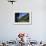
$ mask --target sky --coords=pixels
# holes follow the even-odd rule
[[[20,18],[26,15],[28,13],[20,13],[19,15],[19,19]]]

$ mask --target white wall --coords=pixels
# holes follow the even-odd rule
[[[14,16],[15,11],[17,11],[17,7],[19,12],[19,8],[21,10],[23,9],[21,7],[19,7],[19,5],[22,6],[23,8],[24,4],[27,5],[25,2],[27,1],[28,4],[31,4],[31,0],[25,0],[25,1],[24,0],[23,1],[22,0],[17,0],[17,2],[12,5],[12,4],[7,2],[7,0],[0,0],[0,40],[11,40],[11,39],[15,39],[17,37],[17,33],[19,33],[19,32],[29,32],[31,34],[31,38],[38,41],[40,41],[40,40],[46,40],[46,36],[45,35],[46,35],[46,31],[45,30],[46,30],[46,21],[45,20],[46,20],[46,16],[45,16],[46,14],[45,14],[45,11],[43,7],[45,4],[43,3],[43,0],[32,0],[32,6],[31,5],[28,5],[29,9],[31,9],[32,10],[32,25],[15,25],[12,23],[13,22],[13,16]],[[27,8],[26,6],[24,7],[25,9],[24,10]],[[21,4],[20,2],[22,2]],[[31,7],[33,7],[31,8]],[[23,2],[24,2],[24,3]],[[23,6],[22,6],[23,5]],[[26,11],[27,11],[27,10]]]

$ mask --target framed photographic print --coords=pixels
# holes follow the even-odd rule
[[[14,6],[13,8],[15,9],[13,9],[14,13],[14,24],[32,24],[32,1],[23,0],[19,0]]]
[[[14,20],[14,24],[32,24],[32,12],[15,12]]]

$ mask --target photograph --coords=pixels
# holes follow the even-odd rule
[[[29,13],[15,13],[15,22],[29,22]]]

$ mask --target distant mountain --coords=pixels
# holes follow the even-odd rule
[[[29,22],[29,15],[26,15],[22,17],[17,21],[20,22]]]

